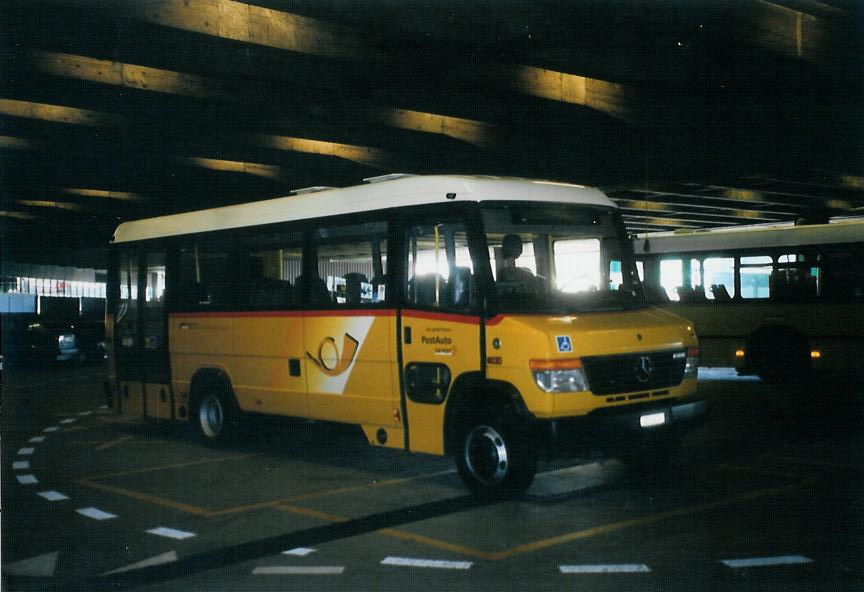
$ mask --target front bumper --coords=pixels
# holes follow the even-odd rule
[[[580,450],[616,451],[646,444],[671,437],[680,438],[693,429],[707,416],[706,401],[689,399],[684,401],[655,402],[598,409],[584,416],[539,421],[540,434],[552,449],[570,452]]]

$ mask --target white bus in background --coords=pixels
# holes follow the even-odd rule
[[[640,234],[633,245],[649,301],[693,321],[700,336],[703,366],[735,367],[742,373],[755,373],[768,382],[793,383],[814,370],[820,375],[835,374],[847,379],[862,379],[864,364],[864,218],[849,218],[816,225],[778,224]]]

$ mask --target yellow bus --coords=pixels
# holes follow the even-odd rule
[[[699,344],[691,325],[678,317],[646,306],[637,278],[632,249],[616,206],[598,190],[566,184],[494,177],[388,175],[355,187],[299,189],[294,196],[124,223],[117,228],[112,242],[107,319],[110,397],[118,413],[192,423],[205,439],[217,442],[230,437],[245,414],[272,414],[359,425],[370,444],[452,457],[465,484],[476,494],[513,494],[532,483],[540,450],[573,427],[578,436],[609,428],[606,444],[631,451],[666,442],[704,412],[704,402],[695,399]]]
[[[635,240],[635,251],[650,301],[693,321],[700,334],[703,366],[735,367],[742,373],[755,373],[770,383],[795,383],[812,374],[832,375],[846,379],[861,379],[864,366],[864,218],[850,218],[812,225],[777,224],[643,234]]]

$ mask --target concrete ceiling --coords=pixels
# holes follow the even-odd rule
[[[0,101],[0,218],[4,260],[98,265],[115,225],[124,220],[285,195],[296,187],[356,185],[362,178],[391,172],[500,174],[552,179],[601,186],[622,208],[633,231],[715,226],[847,215],[864,206],[864,4],[852,0],[588,1],[235,0],[6,0],[0,9],[3,26]]]

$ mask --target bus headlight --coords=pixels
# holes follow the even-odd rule
[[[686,358],[684,374],[684,379],[697,377],[699,364],[700,350],[698,347],[689,347],[686,351]]]
[[[535,382],[540,389],[548,393],[578,392],[590,390],[579,359],[568,359],[566,360],[530,360],[529,363]]]

